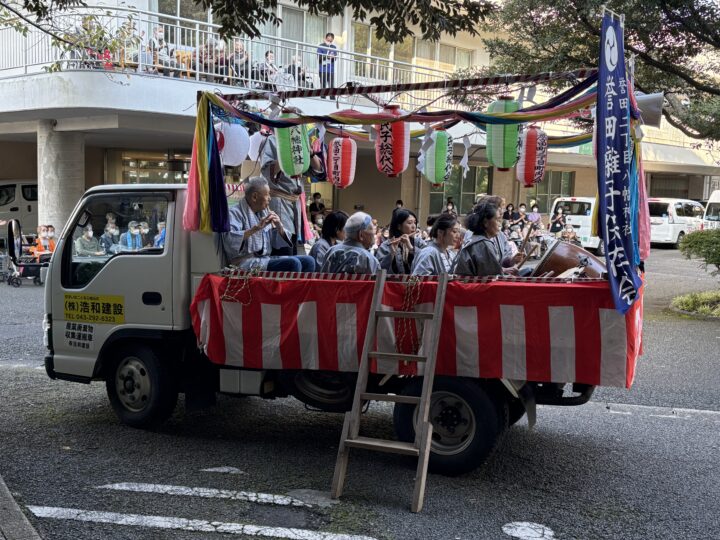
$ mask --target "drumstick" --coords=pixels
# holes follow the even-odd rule
[[[519,249],[519,252],[523,253],[527,242],[529,238],[530,233],[533,227],[529,226],[528,227],[528,228],[522,243]]]
[[[535,243],[528,254],[524,256],[524,258],[518,264],[516,268],[519,270],[532,255],[536,250],[539,246]]]

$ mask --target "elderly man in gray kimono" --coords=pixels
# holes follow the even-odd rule
[[[290,241],[289,245],[273,249],[273,255],[296,255],[298,239],[308,242],[309,238],[303,238],[303,219],[307,219],[304,212],[304,208],[301,201],[301,196],[304,191],[304,178],[300,177],[292,178],[281,171],[278,161],[277,144],[275,135],[271,135],[263,142],[261,161],[261,174],[269,183],[271,198],[270,209],[278,215]],[[325,180],[325,171],[321,159],[316,155],[312,155],[309,173],[319,180]]]
[[[464,244],[455,261],[452,273],[460,275],[477,276],[490,276],[507,274],[518,275],[517,267],[504,268],[502,264],[503,256],[500,245],[496,241],[496,237],[501,234],[500,227],[502,214],[499,208],[494,202],[487,200],[482,200],[473,210],[467,219],[467,228],[473,232],[473,236]]]
[[[375,274],[379,268],[378,260],[368,251],[375,241],[375,228],[371,216],[363,212],[357,212],[348,218],[344,228],[346,238],[343,243],[335,245],[327,251],[321,271],[328,273],[369,274]]]
[[[315,262],[310,256],[271,256],[272,248],[290,246],[290,240],[281,220],[276,213],[267,209],[271,201],[269,183],[262,177],[253,177],[244,184],[244,198],[235,206],[229,210],[230,231],[222,234],[222,242],[226,258],[230,264],[245,270],[254,269],[272,271],[311,272],[315,270]]]

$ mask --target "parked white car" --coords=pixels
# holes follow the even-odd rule
[[[33,180],[0,180],[0,221],[8,221],[12,219],[18,220],[27,234],[34,234],[38,224],[37,191],[37,181]],[[5,247],[7,232],[5,226],[0,229],[0,247]]]
[[[671,244],[677,247],[681,239],[687,234],[701,228],[705,210],[702,204],[692,200],[667,198],[649,198],[649,205],[651,232],[651,242],[658,244]]]
[[[595,197],[563,197],[555,199],[550,214],[551,217],[555,215],[558,206],[562,206],[564,215],[566,216],[566,223],[573,226],[577,235],[581,242],[583,248],[598,251],[602,250],[602,243],[600,237],[592,235],[592,217],[596,201]]]
[[[711,195],[706,206],[701,228],[704,230],[711,229],[716,229],[720,228],[720,190],[716,190]]]

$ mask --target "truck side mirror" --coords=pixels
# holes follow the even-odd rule
[[[8,253],[14,264],[18,264],[18,260],[22,253],[22,229],[19,221],[15,219],[9,221],[8,226]]]

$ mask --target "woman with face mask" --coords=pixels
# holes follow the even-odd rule
[[[321,268],[325,260],[325,256],[331,247],[345,240],[345,233],[344,228],[349,217],[345,212],[339,211],[331,213],[322,220],[322,216],[318,216],[316,223],[321,222],[320,238],[315,243],[312,247],[309,254],[316,262],[316,268]]]
[[[94,237],[92,226],[88,224],[87,226],[83,228],[83,234],[75,240],[75,254],[79,256],[98,256],[104,254],[99,243],[98,239]]]
[[[414,213],[404,208],[394,210],[389,230],[389,238],[382,243],[377,251],[377,257],[382,268],[393,274],[410,274],[413,260],[417,252],[426,247],[427,243],[420,238],[417,229],[417,219]]]
[[[554,216],[551,219],[550,232],[556,234],[561,232],[564,228],[566,224],[565,215],[564,217],[563,207],[558,205],[556,208]]]
[[[113,253],[117,251],[118,240],[115,235],[116,227],[114,223],[107,223],[105,227],[103,235],[99,239],[100,245],[106,253]]]
[[[30,249],[30,253],[34,256],[36,262],[41,262],[41,257],[49,260],[49,257],[55,249],[55,240],[49,236],[49,226],[42,225],[37,228],[38,235]]]

